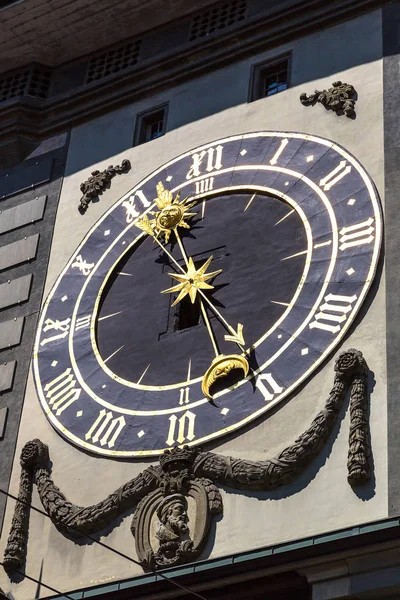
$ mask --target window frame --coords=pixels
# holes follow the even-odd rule
[[[133,147],[140,145],[150,142],[161,137],[165,135],[167,128],[168,113],[169,103],[167,102],[160,105],[155,106],[151,108],[141,112],[137,114],[134,134],[133,143]],[[152,116],[163,111],[163,122],[162,131],[160,135],[155,138],[149,139],[150,140],[143,139],[143,135],[144,127],[152,126],[150,122]]]
[[[258,100],[268,98],[282,92],[276,92],[276,94],[271,94],[270,96],[261,94],[261,86],[263,79],[263,75],[265,71],[279,65],[279,63],[287,62],[287,86],[284,91],[291,87],[292,54],[292,52],[290,51],[252,65],[249,85],[248,102],[252,102]]]

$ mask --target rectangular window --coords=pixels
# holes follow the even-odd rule
[[[134,142],[135,146],[151,141],[165,134],[166,130],[167,112],[168,105],[166,104],[146,111],[138,115],[136,124]]]
[[[290,60],[290,56],[287,55],[264,63],[252,66],[252,70],[250,86],[249,102],[274,95],[289,88]]]

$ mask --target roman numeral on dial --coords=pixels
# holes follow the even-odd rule
[[[211,148],[205,151],[201,151],[200,153],[196,153],[192,155],[192,164],[185,178],[189,180],[195,177],[199,177],[205,171],[209,173],[215,170],[220,170],[222,167],[222,158],[223,146],[219,144],[219,146]]]
[[[196,415],[192,412],[188,410],[179,418],[175,415],[171,415],[169,418],[170,423],[168,435],[166,442],[168,446],[172,446],[176,442],[181,444],[187,441],[191,441],[195,438],[194,427]]]
[[[189,400],[190,388],[188,387],[184,388],[181,388],[180,390],[180,394],[179,405],[182,405],[190,403],[189,402]]]
[[[323,189],[324,191],[328,191],[337,183],[351,171],[351,166],[347,164],[347,160],[342,160],[344,161],[340,161],[339,165],[324,177],[320,180],[319,184]]]
[[[203,194],[205,193],[213,190],[214,179],[215,178],[211,177],[195,182],[195,185],[196,195]]]
[[[279,147],[270,161],[271,166],[272,165],[275,165],[277,162],[280,156],[289,142],[290,141],[286,138],[282,140]]]
[[[334,334],[341,330],[341,325],[347,318],[348,313],[352,312],[352,305],[357,299],[357,295],[349,296],[329,294],[324,298],[325,302],[319,307],[319,312],[315,314],[314,319],[309,325],[309,329],[320,329]]]
[[[257,388],[263,396],[265,401],[268,402],[272,401],[274,397],[283,391],[283,387],[278,384],[270,373],[266,373],[258,376],[255,383]]]
[[[371,217],[363,222],[343,228],[339,231],[339,242],[340,244],[339,249],[342,251],[348,248],[371,243],[374,239],[373,233],[375,228],[372,225],[375,220]]]
[[[59,320],[54,320],[47,318],[44,323],[44,326],[42,330],[45,333],[49,331],[57,331],[61,332],[44,339],[40,342],[40,346],[43,346],[48,343],[57,340],[65,338],[69,332],[71,319],[69,318],[61,321]]]
[[[85,436],[85,441],[90,441],[95,444],[100,442],[100,446],[108,445],[108,448],[113,448],[118,437],[126,424],[125,419],[123,415],[115,419],[112,412],[105,409],[100,410],[97,418]]]
[[[143,207],[145,209],[152,205],[151,203],[146,197],[142,190],[137,190],[129,199],[122,202],[122,207],[124,207],[126,212],[126,223],[131,224],[140,214],[136,207],[136,199],[138,199]]]
[[[80,329],[86,328],[90,326],[91,315],[85,315],[87,316],[77,318],[75,327],[75,331],[79,330]]]
[[[75,386],[76,382],[71,366],[62,373],[50,382],[44,387],[44,391],[49,404],[52,410],[58,416],[66,409],[77,400],[79,399],[82,389]]]

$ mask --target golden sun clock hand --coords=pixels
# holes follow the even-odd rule
[[[145,215],[135,223],[147,233],[157,237],[164,233],[165,242],[168,243],[171,232],[179,227],[190,228],[190,226],[185,220],[195,215],[196,213],[187,212],[195,205],[195,202],[189,202],[187,197],[181,201],[179,192],[174,199],[172,194],[169,190],[165,189],[163,183],[159,182],[156,187],[157,193],[157,198],[153,200],[160,211],[149,211],[155,218],[151,220]]]

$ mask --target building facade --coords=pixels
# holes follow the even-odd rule
[[[397,354],[400,342],[398,244],[398,64],[400,3],[369,0],[303,3],[250,0],[187,3],[131,2],[119,6],[73,1],[53,7],[38,0],[0,3],[1,56],[0,61],[0,338],[2,357],[0,372],[0,486],[2,571],[0,585],[7,598],[205,598],[399,598],[399,521],[400,509]]]

